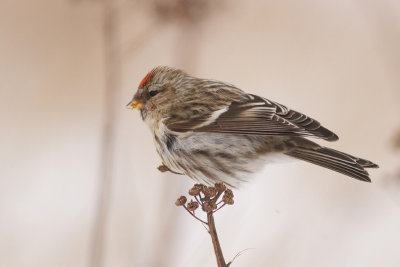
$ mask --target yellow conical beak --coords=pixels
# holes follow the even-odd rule
[[[127,107],[131,109],[140,109],[144,106],[143,105],[142,101],[138,100],[133,100],[127,104]]]

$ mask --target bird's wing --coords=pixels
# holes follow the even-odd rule
[[[176,132],[183,132],[187,131],[200,132],[230,133],[237,134],[275,136],[273,135],[286,136],[305,136],[316,137],[324,139],[328,141],[334,141],[338,140],[338,136],[324,127],[317,121],[299,112],[289,109],[283,105],[258,96],[249,94],[246,100],[232,102],[223,109],[218,110],[203,116],[188,120],[182,121],[171,121],[166,123],[169,129]]]

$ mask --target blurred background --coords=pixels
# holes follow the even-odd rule
[[[340,136],[340,141],[329,146],[377,162],[382,168],[370,171],[373,183],[367,184],[307,163],[300,162],[268,166],[243,188],[235,193],[235,205],[221,210],[216,216],[217,227],[226,260],[231,260],[238,252],[247,249],[231,266],[400,266],[400,26],[400,2],[395,0],[291,1],[232,0],[228,1],[195,0],[111,1],[57,0],[18,1],[2,0],[0,7],[0,266],[93,266],[174,266],[216,266],[211,240],[204,227],[174,204],[177,197],[186,193],[193,183],[188,177],[159,172],[156,168],[161,162],[155,151],[151,135],[137,112],[125,109],[140,81],[149,70],[158,65],[168,65],[183,69],[196,76],[227,81],[249,92],[264,96],[314,117]]]

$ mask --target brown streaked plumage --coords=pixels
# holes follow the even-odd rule
[[[299,112],[290,109],[280,104],[256,95],[248,94],[232,85],[214,80],[196,78],[176,69],[168,67],[157,67],[147,74],[141,82],[133,99],[128,105],[132,108],[140,109],[142,118],[152,131],[157,151],[161,157],[164,165],[174,172],[185,174],[196,180],[211,184],[221,181],[233,187],[239,186],[240,182],[249,180],[249,176],[267,163],[272,162],[281,157],[288,157],[300,159],[333,170],[363,181],[371,181],[365,168],[377,168],[377,165],[367,160],[355,157],[345,153],[321,146],[307,139],[309,137],[321,138],[327,141],[337,141],[338,136],[324,127],[317,121]]]

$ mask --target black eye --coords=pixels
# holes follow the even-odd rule
[[[158,91],[157,90],[153,90],[149,92],[149,96],[152,97],[156,95],[157,93],[158,95]]]

